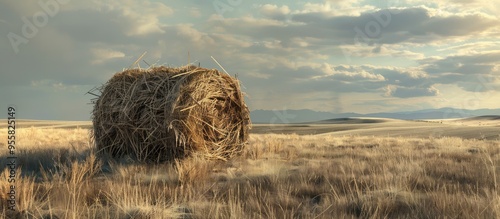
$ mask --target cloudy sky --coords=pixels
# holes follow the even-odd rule
[[[490,0],[328,0],[306,1],[218,0],[157,1],[151,0],[112,0],[96,1],[56,0],[22,1],[0,0],[0,111],[10,105],[16,105],[19,118],[74,120],[89,120],[92,107],[87,91],[106,82],[115,73],[129,67],[142,53],[147,52],[143,59],[150,64],[177,66],[193,63],[209,68],[219,68],[209,57],[214,56],[230,74],[238,76],[248,96],[247,103],[251,109],[311,109],[320,111],[370,113],[449,107],[472,109],[485,108],[500,108],[500,5]],[[147,67],[146,62],[140,62],[141,67]]]

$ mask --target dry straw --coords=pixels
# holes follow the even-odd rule
[[[145,69],[130,69],[116,74],[105,84],[100,89],[101,95],[96,99],[93,114],[93,139],[99,152],[104,152],[116,157],[129,156],[139,161],[154,162],[170,161],[198,153],[210,158],[225,160],[240,152],[247,140],[250,126],[249,112],[243,97],[238,80],[214,69],[208,69],[191,66],[172,68],[162,66]]]

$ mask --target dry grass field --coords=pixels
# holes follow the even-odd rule
[[[114,160],[104,157],[96,157],[90,143],[88,130],[79,125],[31,127],[27,125],[17,129],[17,147],[16,152],[18,165],[16,183],[17,212],[6,210],[9,172],[6,165],[7,148],[4,139],[0,143],[1,170],[0,185],[0,218],[359,218],[500,218],[500,194],[498,186],[500,171],[500,142],[493,128],[488,133],[479,127],[469,126],[468,132],[460,125],[431,122],[413,122],[410,127],[389,122],[379,123],[360,123],[329,126],[331,134],[321,125],[256,127],[244,152],[239,156],[227,162],[209,161],[194,157],[190,159],[162,165],[138,164],[126,158]],[[7,131],[4,126],[0,130],[0,139],[7,138]],[[297,132],[304,135],[292,134],[264,134],[268,132]],[[399,130],[400,134],[392,134],[391,130]],[[488,127],[497,128],[494,124]],[[459,137],[461,132],[465,137]]]

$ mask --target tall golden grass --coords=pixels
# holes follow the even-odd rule
[[[250,136],[249,144],[241,155],[226,162],[222,162],[193,157],[183,161],[160,165],[140,164],[126,160],[107,160],[103,157],[96,157],[88,144],[88,131],[83,129],[18,129],[18,154],[22,175],[16,183],[18,195],[17,212],[13,213],[5,209],[5,194],[1,194],[0,217],[41,218],[146,218],[500,218],[500,198],[498,189],[500,154],[500,142],[487,140],[466,140],[458,138],[401,138],[346,136],[342,137],[261,134]],[[2,192],[8,184],[4,169],[0,182]],[[6,152],[0,151],[2,158]],[[7,137],[0,134],[0,139]]]

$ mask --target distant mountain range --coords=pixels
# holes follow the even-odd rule
[[[339,113],[323,112],[306,109],[300,110],[257,110],[251,111],[251,119],[253,123],[257,124],[261,123],[272,124],[299,123],[312,122],[337,118],[358,117],[370,117],[387,118],[408,120],[431,119],[440,119],[463,118],[488,115],[500,115],[500,109],[488,109],[468,110],[452,108],[442,108],[438,109],[432,109],[412,111],[403,112],[381,113],[360,114],[358,113]]]

